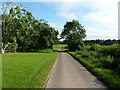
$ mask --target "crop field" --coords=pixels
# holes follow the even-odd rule
[[[4,54],[2,57],[3,66],[2,81],[2,87],[5,88],[39,88],[43,86],[46,80],[47,76],[51,69],[53,64],[54,64],[55,61],[57,56],[57,52],[52,52],[54,53],[12,53]]]

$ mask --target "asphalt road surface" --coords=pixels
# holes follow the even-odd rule
[[[57,60],[52,69],[49,76],[48,82],[46,84],[46,88],[105,88],[107,87],[94,76],[84,67],[71,56],[65,52],[59,52],[59,54]]]

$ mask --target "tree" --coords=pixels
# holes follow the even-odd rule
[[[2,40],[3,48],[1,48],[1,52],[3,52],[7,49],[9,48],[12,49],[13,52],[20,51],[26,51],[28,49],[43,49],[52,48],[53,44],[59,39],[57,39],[58,31],[51,27],[50,26],[47,21],[43,19],[37,20],[33,17],[32,13],[27,11],[26,10],[23,6],[14,5],[5,3],[5,4],[6,8],[5,8],[4,9],[2,15],[0,15],[1,18],[2,16]],[[7,11],[6,13],[6,9],[7,8],[9,8]]]
[[[83,45],[83,40],[86,36],[85,32],[86,34],[86,29],[85,31],[84,26],[83,26],[78,22],[80,21],[75,20],[71,20],[73,21],[67,22],[66,23],[64,26],[64,28],[61,34],[61,38],[64,38],[68,45],[68,48],[71,50],[77,50],[81,49],[81,48]]]
[[[0,14],[0,54],[5,52],[3,52],[2,43],[2,18]]]
[[[57,39],[58,31],[57,32],[54,28],[50,27],[47,23],[42,23],[40,32],[40,36],[39,41],[43,43],[40,44],[40,47],[43,49],[52,48],[53,44],[59,39]]]
[[[10,36],[11,36],[9,33],[9,27],[8,29],[11,19],[8,14],[8,10],[9,11],[11,6],[10,3],[3,3],[2,6],[2,12],[3,12],[0,16],[0,24],[1,22],[0,31],[1,29],[0,35],[1,33],[0,37],[1,41],[0,42],[1,43],[0,48],[0,53],[3,54],[4,54],[5,50],[10,44],[9,40],[8,42],[9,37]],[[7,34],[5,33],[9,34],[9,36],[5,35],[7,36],[5,38],[3,34]],[[5,40],[3,40],[4,37]]]

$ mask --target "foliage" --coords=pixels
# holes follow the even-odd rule
[[[110,40],[111,39],[105,40],[95,39],[97,40],[84,40],[85,45],[91,45],[95,44],[104,45],[108,46],[106,45],[118,44],[119,42],[119,40],[114,40],[116,39]]]
[[[73,20],[69,22],[66,22],[65,26],[64,24],[64,28],[61,34],[61,38],[64,38],[68,45],[68,48],[71,50],[77,50],[81,49],[81,46],[83,46],[83,39],[86,37],[85,32],[86,32],[84,28],[84,26],[82,26],[77,20]]]
[[[89,70],[100,79],[109,87],[112,88],[120,88],[120,74],[119,76],[120,71],[119,73],[120,67],[120,63],[119,65],[116,69],[112,70],[114,69],[111,69],[112,65],[112,62],[114,62],[114,58],[109,55],[108,56],[104,56],[99,53],[95,51],[77,51],[75,52],[69,52],[70,54],[76,58]],[[119,59],[120,61],[120,58]]]
[[[110,46],[103,46],[101,50],[98,52],[100,53],[104,56],[106,57],[109,56],[114,59],[111,63],[111,68],[115,69],[119,66],[120,62],[120,50],[119,52],[120,48],[118,44],[114,44]]]
[[[37,20],[33,17],[32,13],[27,11],[24,7],[15,5],[9,4],[9,10],[8,8],[7,12],[4,10],[2,15],[1,14],[0,16],[2,16],[2,34],[3,39],[2,41],[4,45],[3,44],[3,48],[8,42],[12,43],[13,51],[15,52],[17,48],[17,51],[25,51],[27,49],[45,49],[52,48],[53,44],[57,42],[58,41],[57,34],[58,36],[58,31],[57,31],[49,25],[47,21],[43,19]]]
[[[51,68],[53,65],[57,57],[57,53],[56,52],[54,53],[9,53],[2,55],[3,60],[2,63],[3,70],[2,75],[2,87],[5,88],[39,88],[43,86],[46,81],[47,76],[51,69]]]
[[[13,52],[16,52],[17,47],[18,49],[18,45],[15,38],[12,44],[11,42],[11,46],[13,50]]]
[[[98,44],[93,44],[89,49],[89,50],[96,51],[100,51],[102,48],[102,46]]]
[[[84,45],[85,49],[84,51],[80,51],[70,52],[69,53],[75,57],[80,60],[81,63],[87,67],[87,69],[91,71],[100,79],[107,85],[111,88],[120,88],[120,54],[119,56],[120,52],[120,45],[118,44],[108,45],[108,46],[96,44],[92,44],[92,46],[88,45]]]
[[[105,55],[110,55],[116,57],[116,55],[117,57],[116,52],[119,51],[118,44],[112,44],[114,45],[107,46],[103,46],[101,50],[99,52],[104,54]]]

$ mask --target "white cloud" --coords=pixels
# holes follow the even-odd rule
[[[71,3],[67,3],[63,2],[65,3],[60,3],[57,8],[58,14],[57,12],[58,16],[66,17],[64,18],[71,19],[77,19],[78,17],[73,13],[70,11],[73,10],[76,6],[76,4]]]
[[[87,36],[86,39],[118,39],[118,32],[116,29],[115,31],[111,29],[108,31],[107,30],[102,28],[102,31],[101,28],[97,29],[99,28],[85,27],[85,28],[87,32],[86,31]]]
[[[57,31],[58,29],[60,33],[63,28],[63,26],[58,25],[55,23],[51,22],[47,23],[52,27],[56,29]]]
[[[57,23],[49,22],[49,25],[59,31],[59,36],[58,36],[60,39],[60,35],[62,31],[63,27],[63,24],[62,26],[55,24]]]
[[[78,20],[86,27],[87,33],[87,38],[91,39],[100,38],[116,38],[117,40],[118,34],[118,1],[120,0],[13,0],[13,2],[15,1],[19,2],[17,1],[23,2],[27,1],[32,2],[60,2],[56,4],[56,8],[58,16],[60,16],[66,19],[67,20],[77,19]],[[63,26],[58,25],[54,23],[50,23],[50,25],[56,28],[60,33]],[[10,1],[12,0],[7,0]],[[4,1],[6,0],[2,0]]]
[[[118,0],[83,0],[85,1],[81,0],[79,1],[82,1],[77,3],[75,2],[73,1],[75,0],[70,0],[70,2],[64,2],[59,4],[57,10],[58,8],[57,12],[58,10],[58,15],[63,17],[67,19],[67,20],[76,19],[80,21],[84,22],[84,24],[86,28],[88,37],[86,38],[92,39],[96,39],[94,38],[99,39],[97,38],[104,39],[117,39],[118,37]],[[70,3],[71,2],[73,3]]]

